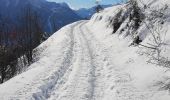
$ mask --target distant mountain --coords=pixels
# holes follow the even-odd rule
[[[90,19],[93,14],[96,13],[96,9],[95,11],[96,7],[96,6],[95,6],[91,8],[82,8],[78,10],[76,10],[76,13],[83,18]],[[104,8],[111,7],[113,5],[100,5]]]
[[[61,3],[49,2],[45,0],[0,0],[0,13],[1,17],[9,17],[7,18],[11,20],[9,21],[15,24],[19,24],[18,19],[19,21],[19,16],[22,15],[23,11],[23,9],[29,5],[33,10],[37,12],[41,20],[41,22],[44,32],[52,33],[54,32],[53,27],[54,22],[56,26],[56,30],[55,31],[59,29],[67,24],[71,23],[75,21],[81,20],[82,18],[78,15],[65,3]]]

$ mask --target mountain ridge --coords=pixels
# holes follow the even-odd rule
[[[44,32],[47,32],[51,34],[55,32],[54,31],[51,26],[53,22],[54,23],[56,24],[55,28],[56,27],[55,31],[56,31],[62,27],[66,25],[75,21],[81,20],[82,18],[75,13],[66,3],[63,3],[49,2],[45,0],[16,0],[18,1],[12,0],[1,0],[0,3],[0,12],[1,16],[8,17],[11,21],[12,24],[18,24],[18,16],[22,15],[23,11],[21,11],[29,5],[30,7],[31,8],[38,13],[41,21],[41,24],[43,27]]]
[[[75,10],[77,14],[83,18],[90,19],[95,12],[96,14],[96,6],[89,8],[81,8],[77,10]],[[111,5],[101,5],[102,8],[105,8],[113,6],[114,5],[109,4]]]

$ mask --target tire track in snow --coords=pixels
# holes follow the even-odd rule
[[[74,29],[78,30],[75,32],[75,36],[77,39],[78,37],[77,42],[80,42],[79,45],[82,49],[78,50],[80,51],[78,56],[76,57],[78,60],[78,67],[76,68],[75,66],[73,70],[77,69],[77,71],[74,72],[74,74],[69,74],[74,76],[73,77],[72,79],[70,79],[71,83],[70,81],[68,88],[66,85],[66,90],[65,94],[58,98],[60,100],[103,100],[104,96],[105,82],[106,78],[105,80],[105,68],[103,68],[108,66],[108,62],[106,58],[102,53],[99,45],[96,43],[92,45],[91,41],[89,40],[85,34],[88,32],[83,29],[86,22],[84,22],[77,26],[78,27]],[[87,67],[82,65],[84,64],[82,63],[86,63]],[[80,77],[82,76],[87,76],[85,77]],[[83,72],[86,71],[85,73]],[[56,99],[51,99],[54,100]],[[75,61],[74,63],[76,63]],[[84,80],[84,84],[83,82]],[[84,88],[84,92],[83,90]],[[94,46],[95,45],[97,46]],[[86,61],[88,62],[85,62]],[[84,68],[81,68],[82,67]],[[81,79],[82,78],[84,79]]]
[[[50,100],[93,100],[103,100],[105,85],[105,74],[106,74],[103,68],[108,66],[107,60],[105,59],[105,55],[101,54],[102,53],[99,47],[101,45],[93,46],[97,44],[97,43],[92,46],[91,41],[88,40],[85,34],[86,34],[87,31],[84,31],[83,29],[86,22],[83,22],[76,26],[74,35],[76,43],[75,49],[76,47],[77,49],[77,51],[75,51],[76,55],[78,55],[73,57],[76,58],[75,62],[71,62],[74,64],[72,64],[73,68],[71,73],[68,75],[70,75],[65,85],[61,87],[59,91],[57,89],[55,90],[62,93],[57,94],[57,92]]]
[[[80,45],[77,41],[77,39],[75,39],[74,33],[76,30],[77,25],[78,27],[80,24],[84,24],[80,22],[81,23],[78,23],[72,30],[72,34],[70,35],[74,35],[71,37],[74,37],[73,41],[74,39],[74,46],[72,46],[73,48],[72,53],[73,51],[73,55],[74,55],[70,64],[70,66],[68,70],[62,78],[63,79],[60,79],[61,84],[60,82],[60,84],[56,84],[55,88],[53,88],[53,91],[51,93],[51,97],[48,98],[48,100],[56,100],[56,98],[61,98],[61,94],[59,93],[64,93],[62,92],[67,89],[68,80],[69,81],[70,81],[69,79],[71,75],[70,74],[75,73],[72,71],[75,71],[73,70],[77,68],[73,67],[76,65],[74,64],[78,58],[79,60],[81,55],[80,56],[79,51],[81,51],[81,49],[77,46],[81,46]],[[62,89],[63,89],[64,89],[63,91]]]
[[[80,27],[84,25],[87,22],[81,22],[75,29],[74,34],[76,45],[74,49],[75,49],[74,51],[76,56],[74,56],[74,60],[75,59],[72,63],[72,68],[73,68],[70,74],[69,74],[67,82],[60,87],[61,88],[56,88],[56,92],[57,91],[50,99],[51,100],[88,100],[92,100],[93,97],[95,84],[94,85],[95,77],[95,67],[92,61],[93,58],[92,57],[91,51],[89,47],[89,45],[86,40],[83,36],[81,32],[82,32]]]
[[[101,46],[98,41],[93,41],[96,39],[93,37],[91,37],[92,33],[91,33],[86,29],[86,25],[85,25],[81,27],[82,34],[84,38],[85,38],[89,45],[90,50],[91,48],[91,53],[93,60],[92,58],[93,64],[94,66],[95,64],[95,86],[93,92],[93,96],[91,100],[103,100],[105,94],[106,84],[105,85],[106,77],[106,69],[109,65],[109,60],[108,62],[107,57],[102,51],[102,50]]]
[[[93,52],[86,37],[85,36],[83,30],[82,32],[82,27],[87,23],[85,23],[79,27],[80,32],[81,36],[82,39],[85,40],[85,44],[87,47],[91,62],[91,68],[90,77],[91,77],[89,81],[90,81],[91,88],[89,92],[90,96],[89,94],[89,99],[87,100],[92,100],[94,95],[95,86],[96,82],[95,84],[96,76],[95,77],[96,67],[93,60],[94,59],[93,54]]]
[[[91,56],[89,52],[90,52],[88,47],[87,46],[86,41],[82,38],[80,28],[80,27],[85,24],[83,23],[79,25],[78,25],[76,29],[76,32],[74,33],[75,37],[77,37],[78,46],[79,50],[76,62],[74,62],[74,70],[75,72],[71,75],[73,75],[70,81],[70,85],[67,87],[70,88],[66,93],[66,97],[59,99],[62,100],[90,100],[93,93],[90,91],[94,91],[91,89],[95,86],[92,86],[93,81],[92,77],[93,71],[93,64],[91,62]]]

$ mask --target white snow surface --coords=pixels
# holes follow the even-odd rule
[[[129,43],[131,42],[131,38],[124,38],[117,34],[112,34],[112,28],[107,26],[109,22],[109,18],[112,18],[116,11],[117,13],[120,8],[124,8],[125,5],[120,5],[112,7],[106,9],[102,12],[94,15],[90,21],[85,20],[73,23],[64,27],[57,32],[53,35],[46,41],[36,48],[37,58],[38,60],[30,66],[28,71],[24,72],[21,74],[0,85],[0,100],[170,100],[169,90],[161,89],[164,85],[170,83],[170,73],[169,68],[167,68],[149,63],[147,63],[148,57],[144,55],[138,55],[142,48],[136,47],[129,47]],[[153,5],[157,5],[164,2],[168,4],[170,2],[167,0],[142,0],[144,1],[153,6],[151,1],[155,1]],[[150,35],[148,35],[142,43],[148,43]],[[167,51],[164,53],[169,57],[170,55],[169,49],[167,46]],[[169,22],[165,23],[166,27],[170,27]],[[170,38],[169,36],[170,34],[167,34],[167,43]],[[167,30],[170,32],[170,29]]]

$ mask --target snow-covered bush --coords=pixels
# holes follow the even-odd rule
[[[130,10],[129,15],[129,19],[127,27],[128,27],[128,32],[126,36],[129,35],[134,39],[137,37],[135,36],[139,36],[138,35],[137,31],[140,26],[141,26],[142,22],[145,18],[145,16],[142,11],[142,8],[140,8],[137,1],[135,0],[130,0],[128,4],[128,9]]]
[[[139,7],[137,1],[133,0],[130,0],[127,4],[124,9],[119,9],[119,10],[110,21],[110,23],[108,24],[112,25],[113,29],[113,33],[116,33],[118,31],[119,34],[123,34],[121,33],[125,32],[124,35],[125,37],[130,36],[135,40],[138,35],[137,29],[138,30],[142,23],[145,19],[145,13],[144,15],[142,9],[143,11],[143,9]]]
[[[157,22],[158,21],[160,22],[158,23],[164,24],[164,22],[167,17],[166,15],[165,15],[168,8],[168,5],[164,4],[166,5],[162,5],[164,6],[160,8],[158,7],[151,9],[149,9],[149,13],[147,17],[147,21],[148,20],[153,23]]]
[[[120,9],[120,10],[114,17],[110,22],[111,26],[112,24],[113,29],[113,33],[114,33],[118,30],[125,19],[123,15],[122,17],[122,9]]]
[[[150,43],[147,43],[148,45],[149,50],[150,48],[153,49],[148,51],[150,51],[149,56],[150,54],[150,60],[148,62],[157,64],[157,65],[166,67],[170,67],[170,63],[169,59],[165,57],[162,55],[161,54],[162,52],[165,48],[167,44],[166,42],[165,44],[165,38],[167,33],[167,29],[164,28],[164,23],[166,19],[166,11],[168,8],[167,4],[166,6],[165,4],[163,7],[159,9],[156,8],[148,11],[151,12],[147,15],[145,23],[144,23],[145,25],[148,29],[151,34],[151,36],[152,36],[150,40],[151,40]]]

